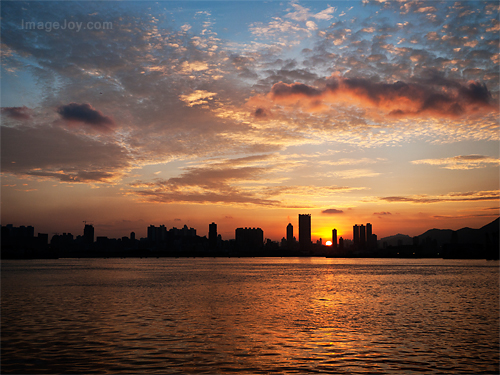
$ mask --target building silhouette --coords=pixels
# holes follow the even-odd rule
[[[300,249],[303,250],[310,248],[311,242],[311,215],[309,214],[299,214],[299,241]]]
[[[294,243],[293,242],[293,225],[290,223],[289,223],[286,228],[286,240],[288,244]]]
[[[92,224],[85,224],[84,229],[83,239],[86,244],[93,244],[94,242],[94,228]]]
[[[165,225],[161,225],[158,227],[153,226],[155,225],[150,225],[148,228],[147,234],[147,238],[150,243],[153,243],[158,244],[166,241],[167,235],[167,231]]]
[[[377,249],[377,236],[372,232],[373,228],[371,223],[367,223],[365,227],[362,223],[359,227],[356,223],[353,227],[353,242],[354,250],[363,251],[371,251]]]
[[[236,246],[237,250],[249,253],[259,251],[263,248],[264,244],[264,236],[263,232],[261,228],[237,228],[235,231],[235,238]]]
[[[360,237],[360,229],[358,225],[356,223],[353,227],[353,243],[355,247],[359,247]]]
[[[217,248],[217,242],[218,238],[217,233],[217,224],[213,222],[210,224],[209,225],[209,234],[208,238],[209,240],[209,246],[211,250],[213,250]]]
[[[360,248],[365,248],[366,244],[366,228],[362,223],[359,227],[359,244]]]
[[[332,231],[332,248],[336,248],[337,246],[337,230],[334,228]]]

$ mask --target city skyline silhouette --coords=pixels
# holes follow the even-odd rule
[[[336,228],[332,229],[330,238],[319,238],[315,243],[311,239],[311,214],[298,214],[298,240],[294,234],[294,226],[290,222],[286,227],[281,241],[274,241],[264,237],[264,231],[257,227],[235,228],[234,238],[224,239],[217,232],[217,224],[213,222],[209,224],[208,235],[197,235],[197,230],[186,225],[181,228],[151,225],[147,227],[147,237],[136,237],[135,231],[118,239],[94,235],[94,226],[84,221],[83,235],[75,236],[71,233],[55,233],[50,237],[45,233],[38,233],[36,237],[34,226],[14,227],[11,223],[2,227],[2,259],[88,257],[182,257],[210,256],[217,257],[246,256],[257,257],[272,257],[317,256],[321,257],[426,258],[447,258],[498,259],[500,217],[480,229],[463,228],[457,231],[437,229],[429,230],[418,236],[411,237],[399,234],[378,240],[371,223],[353,225],[351,238],[338,237]]]

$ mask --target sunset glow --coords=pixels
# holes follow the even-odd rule
[[[479,228],[499,216],[499,10],[498,1],[472,2],[309,2],[6,2],[2,3],[2,122],[1,155],[2,181],[2,224],[33,225],[36,232],[82,234],[84,221],[93,222],[97,236],[122,237],[133,231],[143,238],[149,225],[196,228],[199,236],[207,235],[209,223],[215,222],[224,241],[233,238],[236,227],[261,227],[265,237],[277,241],[284,237],[287,224],[291,222],[298,237],[297,214],[311,214],[312,240],[330,240],[333,227],[345,239],[351,239],[353,224],[371,223],[378,238],[399,233],[415,236],[433,228]]]

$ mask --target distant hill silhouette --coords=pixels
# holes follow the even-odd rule
[[[399,244],[404,245],[411,245],[413,240],[412,241],[412,237],[409,236],[404,234],[399,234],[399,233],[395,235],[382,238],[378,241],[380,246],[381,245],[385,242],[389,246],[398,246]]]
[[[474,229],[467,227],[455,231],[448,229],[431,229],[418,236],[420,242],[427,240],[429,238],[432,240],[436,240],[439,246],[448,243],[470,244],[472,243],[486,245],[496,236],[498,238],[500,223],[500,218],[495,219],[495,220],[479,229]],[[452,238],[454,232],[456,232],[455,239]]]
[[[500,218],[495,219],[495,220],[479,229],[475,229],[467,227],[454,231],[450,229],[431,229],[417,236],[419,243],[430,242],[436,241],[438,246],[451,243],[468,244],[476,244],[487,245],[493,241],[496,237],[498,240],[498,236],[500,225]],[[390,246],[398,246],[398,244],[406,245],[410,245],[414,242],[411,236],[400,234],[386,237],[379,239],[379,245],[381,245],[385,242]]]

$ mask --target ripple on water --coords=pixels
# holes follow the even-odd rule
[[[422,261],[414,266],[390,260],[371,260],[369,265],[360,260],[352,260],[352,264],[337,264],[332,260],[258,259],[156,259],[152,260],[108,259],[98,261],[82,259],[19,263],[2,262],[2,373],[305,373],[309,372],[332,373],[499,373],[498,267],[487,267],[477,262]]]

